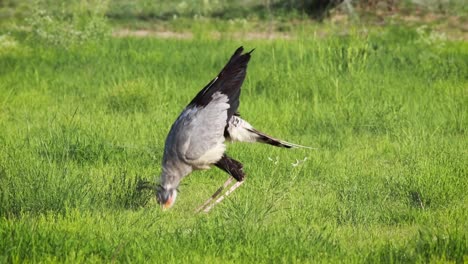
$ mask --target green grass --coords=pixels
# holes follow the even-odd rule
[[[466,43],[437,40],[427,33],[395,27],[368,33],[318,38],[305,31],[293,40],[241,40],[227,36],[218,41],[198,35],[192,40],[165,40],[138,38],[113,38],[62,48],[23,34],[14,34],[1,42],[0,65],[0,262],[225,262],[385,262],[464,262],[468,260],[467,240],[468,220],[467,169],[468,47]],[[238,144],[229,146],[229,154],[244,163],[248,178],[243,187],[209,214],[193,214],[194,210],[228,177],[218,169],[196,172],[184,180],[175,207],[162,213],[150,191],[138,191],[139,180],[155,181],[159,177],[164,141],[170,126],[182,109],[203,86],[216,75],[234,50],[240,45],[255,49],[242,92],[240,113],[258,129],[289,141],[319,148],[315,150],[289,150],[260,145]],[[297,167],[291,164],[308,158]]]

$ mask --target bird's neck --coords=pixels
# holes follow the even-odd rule
[[[162,167],[161,182],[164,188],[177,188],[177,187],[182,179],[186,176],[192,172],[192,167],[186,164],[180,163],[176,165],[171,163],[172,162],[165,162]]]

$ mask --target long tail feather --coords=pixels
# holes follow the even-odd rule
[[[257,135],[257,142],[259,142],[269,144],[277,147],[292,148],[299,148],[314,149],[318,149],[316,148],[310,147],[297,144],[288,142],[272,137],[257,130],[253,129],[248,130]]]

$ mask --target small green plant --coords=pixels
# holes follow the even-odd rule
[[[13,36],[6,34],[4,35],[0,35],[0,56],[5,55],[11,55],[16,54],[21,51],[21,45],[15,39]]]
[[[105,12],[107,8],[107,1],[86,1],[76,0],[65,3],[50,3],[46,1],[35,2],[32,14],[26,21],[31,30],[31,35],[33,43],[40,43],[68,48],[74,46],[78,46],[86,43],[100,40],[108,35],[110,31],[105,16]],[[45,4],[55,4],[58,8],[45,8]]]

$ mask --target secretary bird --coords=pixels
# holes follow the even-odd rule
[[[253,51],[242,54],[244,47],[239,47],[219,74],[203,88],[185,108],[171,127],[166,140],[162,164],[162,171],[159,186],[157,190],[157,199],[164,209],[172,207],[175,202],[181,180],[195,170],[205,170],[214,165],[230,175],[228,180],[201,206],[196,211],[203,211],[208,212],[215,204],[220,202],[244,182],[245,174],[241,163],[231,158],[225,153],[226,149],[225,141],[254,142],[260,142],[279,147],[290,148],[303,146],[283,141],[272,137],[255,129],[246,121],[241,118],[237,111],[239,104],[240,89],[245,78],[247,66]],[[231,184],[233,178],[237,181],[226,193],[216,200],[213,204],[209,205],[221,192]]]

